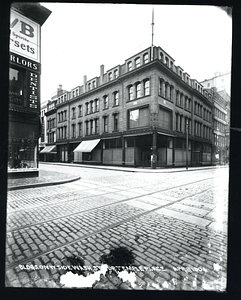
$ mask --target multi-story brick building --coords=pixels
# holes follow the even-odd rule
[[[213,158],[213,162],[220,164],[226,164],[229,160],[229,140],[230,118],[230,98],[226,92],[224,91],[217,92],[217,88],[215,87],[206,90],[212,95],[213,105],[213,153],[214,157]]]
[[[56,142],[49,137],[49,145],[57,145],[57,161],[72,161],[82,163],[134,166],[151,166],[151,158],[154,166],[162,167],[185,166],[188,160],[188,165],[207,165],[212,163],[212,114],[213,106],[211,93],[204,90],[202,85],[198,81],[193,79],[179,66],[175,66],[173,58],[160,47],[150,47],[126,60],[124,64],[116,66],[105,72],[103,64],[100,68],[100,76],[88,80],[84,75],[83,85],[76,87],[69,92],[60,90],[57,100],[53,101],[54,109],[48,111],[46,115],[48,120],[55,118]]]

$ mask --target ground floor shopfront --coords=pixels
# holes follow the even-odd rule
[[[160,168],[184,166],[194,166],[211,165],[212,163],[211,143],[195,140],[189,138],[187,151],[187,140],[183,138],[155,133],[149,133],[149,134],[130,136],[126,136],[124,135],[120,137],[98,139],[83,141],[73,150],[72,161],[78,163],[112,165],[118,165],[140,167],[149,167],[153,166],[153,153],[156,157],[155,166]]]
[[[9,113],[9,130],[8,153],[8,178],[23,177],[35,177],[39,175],[38,164],[38,147],[39,127],[40,125],[38,116],[33,115],[29,115],[18,113]]]
[[[163,168],[185,166],[197,166],[210,165],[213,163],[211,142],[206,141],[189,137],[187,142],[185,135],[181,136],[169,135],[157,132],[148,132],[144,134],[139,133],[134,135],[128,134],[119,136],[88,139],[80,141],[57,143],[54,149],[55,153],[49,161],[70,162],[86,164],[115,165],[141,167],[153,167],[153,157],[155,157],[155,167]]]

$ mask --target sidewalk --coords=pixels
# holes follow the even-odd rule
[[[41,166],[39,172],[39,177],[22,178],[8,179],[8,190],[13,190],[31,188],[38,187],[55,185],[59,184],[63,184],[69,182],[75,181],[80,179],[80,177],[78,177],[68,174],[57,172],[53,172],[49,171],[41,170]]]
[[[187,171],[185,167],[177,167],[171,168],[173,167],[167,168],[159,168],[153,169],[150,167],[127,167],[119,166],[99,165],[91,165],[85,164],[71,163],[51,162],[39,162],[42,164],[47,164],[76,167],[89,168],[90,168],[119,171],[127,172],[131,172],[152,173],[169,173],[176,172],[191,171],[220,168],[229,167],[229,165],[208,166],[194,167],[188,167]]]
[[[8,179],[8,190],[13,190],[20,189],[37,187],[54,185],[58,184],[62,184],[80,179],[80,177],[73,176],[65,173],[45,171],[46,170],[41,170],[41,164],[55,165],[64,166],[84,168],[100,169],[107,170],[128,172],[151,173],[162,173],[183,172],[201,170],[220,168],[228,167],[227,165],[225,166],[189,167],[187,171],[185,167],[175,168],[159,168],[155,169],[138,167],[140,168],[129,167],[115,166],[91,165],[67,163],[43,162],[40,162],[40,166],[39,177],[26,178]]]

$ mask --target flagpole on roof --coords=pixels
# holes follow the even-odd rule
[[[152,8],[152,24],[151,22],[152,30],[152,37],[151,52],[151,60],[153,60],[154,56],[153,49],[154,51],[154,5]]]

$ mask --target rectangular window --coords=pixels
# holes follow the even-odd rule
[[[94,130],[93,132],[94,127],[92,126],[94,126],[93,121],[92,119],[90,122],[90,134],[94,134]]]
[[[95,101],[95,111],[98,112],[99,110],[99,101],[97,98]]]
[[[89,123],[90,122],[86,121],[86,135],[89,135]]]
[[[16,69],[10,68],[9,71],[9,102],[13,104],[19,105],[23,105],[23,94],[24,78],[24,72]]]
[[[95,102],[91,101],[91,113],[94,113],[94,103]]]
[[[104,109],[107,109],[109,105],[108,96],[104,96]]]
[[[75,138],[76,134],[76,125],[74,124],[72,124],[72,137]]]
[[[73,119],[76,118],[75,112],[75,108],[72,108],[72,117]]]
[[[141,84],[139,83],[137,84],[136,85],[136,98],[140,98],[141,96]]]
[[[79,105],[79,117],[82,116],[82,105]]]
[[[172,112],[163,108],[164,107],[160,107],[159,109],[158,118],[158,125],[162,128],[171,130],[172,128]],[[178,123],[177,122],[177,113],[176,116],[176,127]]]
[[[79,137],[82,136],[82,123],[78,123],[78,127],[79,125],[78,129],[78,133]]]
[[[104,130],[104,132],[108,132],[108,116],[104,116],[103,119],[104,123],[104,127],[103,125],[104,128],[103,127]]]
[[[129,127],[130,129],[139,127],[148,126],[150,123],[150,116],[149,107],[144,107],[146,108],[142,108],[129,111],[128,114]]]
[[[99,120],[97,119],[95,119],[95,133],[98,134],[98,124]]]
[[[114,120],[114,131],[117,131],[118,129],[118,114],[114,114],[113,116]]]

